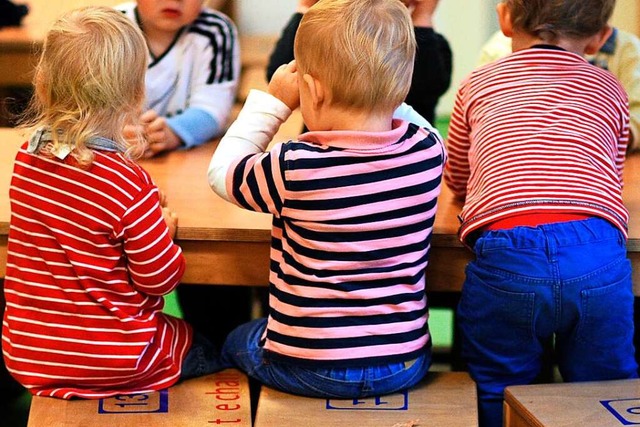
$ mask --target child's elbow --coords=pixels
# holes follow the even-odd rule
[[[224,199],[228,201],[230,200],[226,190],[226,176],[227,168],[223,165],[216,162],[214,157],[208,169],[207,175],[208,183],[211,189],[217,194]]]

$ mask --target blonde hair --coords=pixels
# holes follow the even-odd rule
[[[21,126],[35,128],[44,126],[51,130],[54,148],[62,144],[70,144],[74,147],[72,153],[80,166],[88,166],[93,161],[93,152],[85,144],[90,138],[100,136],[114,140],[131,157],[141,154],[145,142],[141,133],[128,140],[123,136],[123,127],[128,124],[138,124],[145,93],[145,81],[147,50],[145,40],[139,28],[120,12],[108,7],[83,7],[68,12],[59,17],[47,33],[43,49],[34,77],[34,94]]]
[[[410,88],[416,47],[413,25],[407,7],[399,0],[320,0],[305,13],[296,34],[294,46],[294,54],[299,72],[313,76],[322,82],[331,91],[331,103],[361,110],[386,111],[394,109],[404,101]]]

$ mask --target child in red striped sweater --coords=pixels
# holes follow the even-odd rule
[[[475,252],[476,258],[468,265],[457,317],[462,334],[462,354],[478,387],[481,427],[502,427],[502,395],[505,386],[531,383],[541,370],[544,343],[554,338],[559,369],[565,382],[630,378],[637,376],[633,342],[633,301],[630,264],[626,254],[627,224],[629,217],[622,200],[622,171],[629,134],[629,113],[626,93],[616,79],[608,72],[590,65],[583,55],[596,53],[612,31],[607,23],[614,7],[614,0],[505,0],[496,6],[503,33],[512,38],[513,54],[473,71],[458,88],[447,140],[450,159],[445,170],[445,181],[454,193],[465,200],[461,215],[460,239]]]
[[[26,126],[37,128],[29,142],[23,145],[16,156],[9,195],[11,210],[6,277],[4,285],[6,304],[2,337],[3,358],[10,373],[33,394],[69,399],[73,397],[93,398],[163,389],[182,379],[215,371],[220,367],[215,349],[205,341],[200,341],[186,322],[163,313],[164,296],[178,285],[186,266],[180,247],[173,242],[177,218],[167,207],[148,173],[132,160],[142,153],[145,142],[140,134],[131,141],[122,136],[125,124],[136,124],[145,94],[146,44],[138,27],[115,9],[98,7],[73,10],[58,19],[48,33],[35,76],[35,92]]]

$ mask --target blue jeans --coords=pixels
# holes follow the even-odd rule
[[[355,398],[388,394],[411,387],[420,381],[428,371],[431,363],[430,353],[419,357],[410,363],[396,363],[367,367],[335,368],[312,368],[276,362],[264,358],[265,351],[260,344],[261,337],[266,327],[266,317],[249,322],[238,327],[230,333],[226,340],[221,353],[224,362],[232,364],[245,372],[252,378],[267,386],[289,393],[311,397],[328,398]]]
[[[465,281],[457,313],[462,336],[462,355],[478,388],[480,427],[502,427],[503,390],[506,386],[531,383],[542,369],[543,343],[555,337],[555,349],[559,370],[564,380],[569,382],[635,378],[637,374],[633,341],[633,300],[630,263],[627,257],[624,237],[613,225],[601,218],[592,219],[484,232],[474,245],[476,257],[467,267]]]
[[[192,340],[192,344],[186,355],[181,367],[180,381],[192,378],[206,375],[217,372],[230,367],[222,364],[218,350],[212,342],[202,334],[194,331]]]

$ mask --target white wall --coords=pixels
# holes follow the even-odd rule
[[[437,114],[440,116],[449,115],[452,108],[456,90],[462,79],[475,67],[481,47],[491,34],[498,28],[495,15],[495,8],[496,0],[441,0],[436,13],[435,29],[447,38],[453,53],[453,69],[452,82],[448,91],[439,101]]]
[[[278,34],[295,10],[298,0],[236,0],[236,22],[240,31],[246,34]]]

